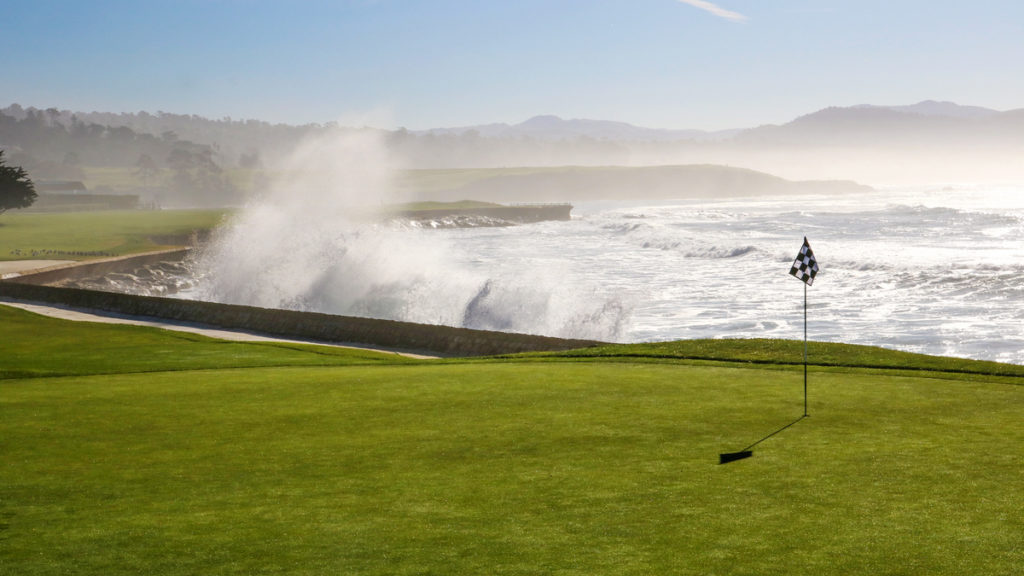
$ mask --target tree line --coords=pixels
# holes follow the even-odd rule
[[[9,163],[26,171],[36,183],[54,180],[85,180],[85,167],[127,168],[139,183],[135,190],[119,190],[158,196],[172,196],[183,203],[216,205],[232,199],[238,192],[222,168],[223,159],[216,145],[198,143],[180,138],[174,131],[165,131],[158,135],[136,131],[128,126],[110,126],[84,121],[76,115],[69,115],[55,110],[17,109],[21,117],[9,114],[11,107],[0,113],[0,149],[7,153]],[[254,165],[258,163],[258,155],[248,161]]]
[[[271,166],[280,158],[287,157],[303,140],[342,131],[372,131],[381,136],[389,152],[401,158],[403,165],[412,168],[482,168],[500,166],[536,166],[586,164],[625,164],[645,144],[620,142],[583,136],[558,139],[526,137],[487,137],[472,129],[456,133],[420,132],[405,129],[385,130],[369,127],[343,126],[333,122],[293,126],[250,119],[209,119],[195,115],[139,112],[135,113],[74,112],[52,108],[44,110],[14,104],[1,110],[0,145],[18,144],[39,161],[48,163],[48,171],[77,160],[86,165],[133,166],[139,156],[130,153],[134,145],[156,160],[166,159],[174,148],[207,147],[218,165],[226,168]],[[101,146],[83,153],[81,146],[74,145],[84,137]],[[667,143],[660,148],[672,148],[675,144]]]
[[[163,205],[222,205],[236,203],[268,181],[264,171],[273,172],[306,139],[348,132],[371,132],[380,137],[388,151],[407,169],[483,168],[517,166],[600,165],[626,165],[655,145],[665,158],[684,152],[694,143],[619,142],[582,136],[558,139],[525,136],[509,137],[487,137],[472,129],[448,133],[432,131],[384,130],[367,127],[347,127],[332,123],[293,126],[253,120],[209,119],[194,115],[140,112],[134,113],[75,112],[53,108],[41,109],[13,104],[0,110],[0,149],[7,151],[8,162],[25,168],[35,180],[87,180],[87,169],[116,168],[131,175],[132,183],[116,190],[90,189],[94,192],[134,193]]]

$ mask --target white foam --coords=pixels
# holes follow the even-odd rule
[[[351,206],[396,200],[389,181],[392,168],[377,144],[361,135],[357,141],[317,142],[296,159],[293,174],[313,173],[317,178],[296,178],[275,188],[272,194],[243,211],[220,235],[201,260],[200,297],[229,302],[519,332],[631,342],[693,338],[744,337],[803,338],[803,285],[787,273],[804,236],[808,237],[823,269],[809,291],[809,338],[885,346],[913,351],[1024,363],[1024,195],[1020,189],[894,190],[839,197],[811,196],[647,203],[599,203],[576,206],[573,220],[503,228],[439,229],[392,227],[353,217]]]
[[[502,229],[490,229],[495,259],[487,260],[488,254],[443,231],[390,225],[367,216],[367,207],[397,200],[390,181],[394,169],[375,133],[341,133],[307,143],[284,171],[289,179],[275,184],[268,195],[246,207],[220,231],[197,260],[198,287],[190,295],[214,301],[426,323],[579,338],[617,340],[628,327],[629,309],[617,295],[602,296],[560,259],[545,262],[533,245],[516,234],[502,235]]]

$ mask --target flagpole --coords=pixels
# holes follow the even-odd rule
[[[803,351],[804,369],[804,417],[808,416],[807,405],[807,284],[804,282],[804,347]]]
[[[805,235],[801,249],[791,267],[789,274],[804,282],[804,331],[803,352],[804,374],[804,410],[803,415],[792,423],[758,441],[739,452],[725,453],[720,454],[719,465],[747,458],[752,456],[752,448],[758,444],[795,424],[804,418],[808,417],[808,298],[808,288],[819,271],[819,267]]]
[[[791,268],[789,273],[804,282],[804,337],[803,350],[804,372],[804,410],[803,417],[808,417],[807,381],[808,371],[808,320],[808,302],[807,298],[808,287],[813,281],[818,272],[819,268],[806,236],[801,249]]]

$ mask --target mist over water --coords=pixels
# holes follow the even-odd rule
[[[620,340],[628,323],[629,307],[617,294],[603,294],[561,263],[535,260],[505,261],[495,268],[483,269],[466,260],[458,238],[375,218],[375,210],[383,204],[410,200],[396,195],[391,178],[395,168],[376,134],[335,135],[306,143],[285,168],[286,179],[273,184],[265,196],[250,203],[224,227],[196,259],[197,284],[188,297],[230,303],[493,330],[606,340]]]
[[[809,337],[814,340],[867,344],[925,353],[1024,363],[1024,199],[1019,188],[956,189],[891,190],[847,196],[748,198],[710,202],[684,201],[649,204],[579,206],[580,223],[594,243],[605,239],[601,261],[614,262],[620,273],[606,275],[622,292],[639,292],[628,341],[729,337],[803,338],[803,285],[787,273],[805,234],[809,239],[823,269],[809,291]]]
[[[182,296],[205,300],[495,330],[623,342],[732,337],[803,338],[803,284],[786,273],[806,234],[823,268],[808,295],[810,339],[865,344],[925,353],[1024,363],[1024,189],[983,187],[892,189],[852,195],[755,196],[735,199],[579,203],[572,220],[493,228],[422,229],[368,216],[370,208],[407,199],[395,196],[390,181],[393,165],[371,137],[312,143],[295,160],[287,180],[239,213],[198,258],[195,288]]]

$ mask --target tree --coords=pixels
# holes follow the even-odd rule
[[[3,156],[4,151],[0,149],[0,214],[12,208],[24,208],[29,206],[36,200],[37,196],[33,182],[29,179],[26,171],[18,166],[7,166]]]
[[[239,166],[246,169],[250,169],[254,170],[260,168],[262,165],[258,151],[254,151],[250,153],[242,153],[239,162]]]
[[[156,163],[150,155],[143,153],[139,157],[135,164],[136,170],[133,174],[142,178],[144,185],[148,187],[151,179],[158,175],[160,171]]]
[[[175,148],[168,157],[167,164],[173,171],[171,183],[180,200],[187,199],[193,204],[206,205],[222,205],[232,199],[236,191],[233,184],[213,158],[213,151],[206,147],[196,147],[195,152],[180,148]]]

